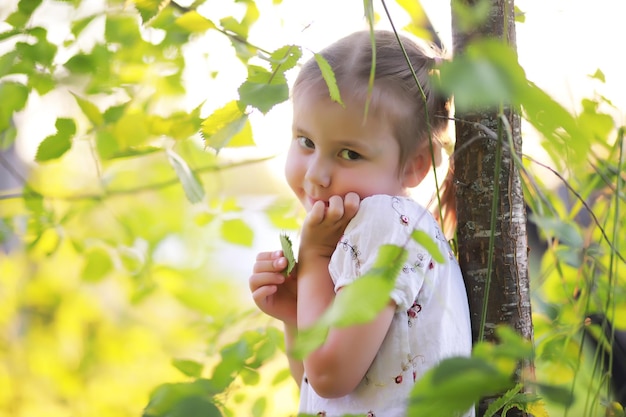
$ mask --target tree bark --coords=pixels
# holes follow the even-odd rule
[[[496,341],[494,331],[497,325],[506,324],[514,328],[525,338],[532,341],[533,335],[529,286],[526,225],[527,219],[520,175],[512,158],[511,151],[521,155],[521,140],[520,115],[505,103],[504,113],[512,132],[514,149],[510,149],[503,133],[501,143],[493,133],[499,132],[499,109],[484,109],[456,114],[456,146],[454,159],[458,225],[457,234],[460,265],[464,275],[469,299],[474,343],[480,340],[481,332],[485,341]],[[491,12],[484,25],[469,33],[459,31],[453,7],[452,23],[454,55],[462,55],[471,39],[488,37],[501,39],[516,48],[514,9],[514,0],[492,0]],[[494,398],[484,398],[478,406],[478,415],[482,416]],[[488,277],[490,240],[493,234],[494,239],[491,273]],[[519,364],[517,375],[518,382],[522,380],[522,369],[532,369],[532,363]],[[492,206],[495,193],[497,201],[494,226],[492,231]],[[507,416],[527,416],[516,408],[510,410]],[[485,322],[481,324],[485,297],[487,302]],[[472,7],[476,0],[459,0]],[[499,161],[499,172],[495,172]]]

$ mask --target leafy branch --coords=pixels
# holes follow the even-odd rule
[[[66,201],[95,200],[101,200],[108,196],[125,195],[158,190],[175,185],[180,184],[180,179],[177,177],[171,179],[140,186],[135,186],[123,189],[104,189],[102,193],[92,194],[81,194],[66,196],[53,196],[46,193],[45,198]],[[196,168],[191,171],[195,174],[198,174],[222,171],[239,167],[246,166],[271,160],[274,156],[267,157],[207,166]],[[0,153],[0,163],[5,167],[10,167],[12,173],[18,174],[17,178],[20,179],[23,188],[28,189],[34,189],[28,181],[19,175],[3,156]],[[6,200],[22,198],[26,200],[33,198],[34,194],[30,193],[14,193],[8,194],[0,195],[0,200]]]

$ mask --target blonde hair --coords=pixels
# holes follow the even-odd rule
[[[433,80],[437,64],[443,53],[434,46],[414,41],[403,35],[399,35],[400,43],[395,33],[376,29],[374,36],[376,58],[373,87],[370,91],[370,78],[373,50],[369,31],[359,31],[344,37],[322,50],[320,54],[329,64],[333,71],[342,99],[349,101],[357,100],[369,103],[368,113],[384,118],[390,123],[400,148],[399,173],[403,169],[409,157],[422,149],[429,153],[432,145],[433,159],[437,167],[441,162],[442,140],[446,135],[449,122],[449,109],[450,99],[437,91]],[[311,59],[304,64],[293,86],[293,101],[297,100],[302,92],[330,95],[328,88],[316,59]],[[452,177],[452,163],[448,173],[440,188],[440,199],[447,229],[455,227],[456,215]],[[439,209],[433,212],[439,219]]]

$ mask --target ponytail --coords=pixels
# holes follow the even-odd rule
[[[456,193],[454,179],[454,167],[453,158],[449,158],[449,166],[445,177],[443,181],[439,186],[439,204],[436,205],[434,212],[435,217],[442,227],[444,234],[450,240],[454,235],[457,224]]]

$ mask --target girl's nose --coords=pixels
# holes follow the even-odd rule
[[[331,166],[320,158],[316,157],[317,158],[312,158],[309,162],[305,176],[305,180],[306,180],[315,185],[326,188],[330,186],[331,180]]]

